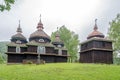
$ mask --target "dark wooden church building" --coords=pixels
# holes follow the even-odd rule
[[[81,43],[80,46],[81,46],[80,49],[80,62],[83,63],[103,63],[112,64],[113,62],[113,56],[112,41],[110,40],[105,38],[105,37],[102,33],[98,31],[98,29],[97,24],[95,19],[95,25],[92,33],[88,35],[87,39],[86,41]]]
[[[60,40],[60,36],[58,32],[57,33],[55,37],[56,37],[55,41],[51,42],[51,38],[43,31],[44,28],[40,17],[40,20],[37,26],[37,30],[30,35],[29,40],[28,42],[27,40],[22,34],[22,30],[20,26],[20,22],[19,21],[19,25],[17,29],[17,34],[13,35],[11,38],[11,42],[7,45],[8,47],[8,51],[5,53],[8,55],[8,59],[7,62],[10,63],[27,63],[29,61],[33,63],[37,63],[37,62],[42,60],[48,63],[65,62],[67,62],[68,55],[67,53],[67,49],[64,48],[64,43]]]

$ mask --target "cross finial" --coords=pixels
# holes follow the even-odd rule
[[[40,15],[40,23],[41,21],[41,13]]]
[[[19,23],[20,25],[20,21],[19,19]]]
[[[20,19],[19,22],[19,26],[18,26],[20,29]]]
[[[58,28],[57,26],[57,30],[58,32]]]
[[[43,26],[41,19],[41,13],[40,15],[40,19],[38,23],[37,29],[40,30],[44,29]]]
[[[95,23],[94,30],[97,30],[98,29],[97,24],[97,19],[95,19]]]
[[[20,26],[20,19],[19,21],[19,28]]]
[[[95,24],[97,24],[97,19],[95,19]]]
[[[17,32],[22,33],[22,30],[20,26],[20,21],[19,19],[19,24],[17,30]]]
[[[41,19],[41,15],[40,13],[40,17]]]
[[[55,36],[57,41],[61,39],[59,39],[60,36],[58,30],[59,28],[57,26],[56,36]]]

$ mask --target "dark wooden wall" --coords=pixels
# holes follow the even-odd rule
[[[28,46],[28,52],[37,52],[37,46]]]
[[[105,63],[109,64],[113,63],[113,56],[112,51],[113,53],[112,48],[112,42],[102,41],[98,41],[94,40],[89,42],[88,42],[81,45],[80,60],[81,63]]]
[[[16,47],[14,47],[8,46],[8,52],[16,52]]]
[[[111,51],[102,51],[96,50],[92,53],[94,53],[94,62],[97,63],[103,63],[112,64],[113,62],[113,55]]]
[[[55,59],[54,56],[45,55],[41,55],[41,60],[43,60],[47,63],[54,63]]]
[[[81,44],[81,51],[86,50],[92,48],[93,48],[93,41],[91,41],[88,43]]]
[[[28,52],[37,52],[37,46],[28,46]],[[46,53],[54,53],[54,47],[45,47]]]
[[[37,59],[37,57],[38,55],[31,54],[27,54],[25,59],[29,59],[27,60],[33,59]]]
[[[80,54],[80,62],[83,63],[92,63],[92,55],[93,51],[91,51],[87,52],[89,51],[81,53]]]
[[[93,43],[93,47],[98,48],[108,49],[112,49],[112,42],[99,41],[94,41]]]
[[[33,61],[35,61],[36,62],[38,57],[37,56],[39,55],[35,54],[32,54],[32,51],[33,53],[37,53],[37,46],[34,46],[28,45],[28,47],[21,47],[21,52],[23,52],[22,54],[20,54],[16,53],[16,47],[12,47],[8,46],[8,52],[10,53],[7,53],[8,57],[8,63],[23,63],[27,61],[27,60],[30,61],[28,60]],[[67,56],[63,56],[49,55],[41,54],[40,57],[41,60],[43,60],[48,63],[61,62],[67,62]],[[46,49],[46,54],[58,54],[58,50],[55,50],[54,47],[44,47],[46,48],[45,51]],[[67,55],[67,51],[66,50],[62,50],[62,55]],[[24,51],[25,52],[30,52],[31,54],[24,54]]]
[[[80,62],[83,63],[103,63],[112,64],[113,62],[113,56],[112,51],[105,51],[96,50],[92,51],[89,51],[81,53],[80,54]]]
[[[21,47],[21,52],[27,52],[27,47]]]
[[[56,56],[55,58],[55,62],[67,62],[67,57],[63,56]]]
[[[112,42],[100,41],[90,41],[90,42],[82,44],[81,47],[81,51],[93,48],[97,48],[108,49],[112,49]]]
[[[23,55],[19,54],[8,54],[8,63],[22,63],[22,61],[24,57]]]
[[[8,48],[8,52],[16,52],[16,47],[13,47],[9,46]],[[22,52],[26,52],[27,51],[27,47],[20,47],[21,51]]]
[[[58,54],[58,49],[55,49],[54,52],[56,54]]]
[[[52,53],[54,54],[54,47],[46,47],[46,52],[47,54]]]

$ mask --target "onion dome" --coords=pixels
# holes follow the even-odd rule
[[[37,26],[37,31],[36,31],[30,35],[29,41],[33,41],[42,42],[50,42],[51,40],[49,36],[43,31],[44,28],[42,23],[41,20],[41,14],[40,16],[40,20]]]
[[[60,39],[60,34],[58,33],[58,30],[57,31],[55,36],[55,40],[51,43],[57,47],[63,47],[64,46],[64,43],[61,41],[61,39]],[[58,29],[58,28],[57,28]]]
[[[27,42],[26,38],[22,35],[22,30],[20,26],[20,21],[19,19],[19,24],[16,32],[18,33],[14,35],[11,37],[11,42],[20,43],[27,43]]]
[[[93,29],[94,31],[88,35],[87,39],[94,38],[92,37],[104,38],[104,37],[103,33],[99,32],[98,30],[97,23],[97,19],[95,19],[95,25]]]

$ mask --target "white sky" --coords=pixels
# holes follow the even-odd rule
[[[105,34],[106,35],[108,27],[109,27],[109,22],[116,17],[117,13],[120,13],[120,0],[16,0],[15,4],[13,5],[12,6],[11,10],[9,11],[0,12],[0,41],[9,41],[12,35],[16,34],[16,30],[18,26],[18,21],[20,18],[21,22],[21,26],[23,31],[23,35],[28,38],[30,37],[28,36],[36,30],[37,23],[39,22],[39,17],[41,13],[42,17],[42,21],[44,25],[44,31],[50,36],[52,32],[56,31],[57,27],[62,27],[60,26],[64,25],[69,29],[73,31],[77,34],[79,34],[79,37],[80,41],[84,41],[88,35],[90,33],[93,31],[94,21],[97,17],[98,21],[97,24],[98,22],[99,31]],[[0,0],[0,4],[3,2]]]

